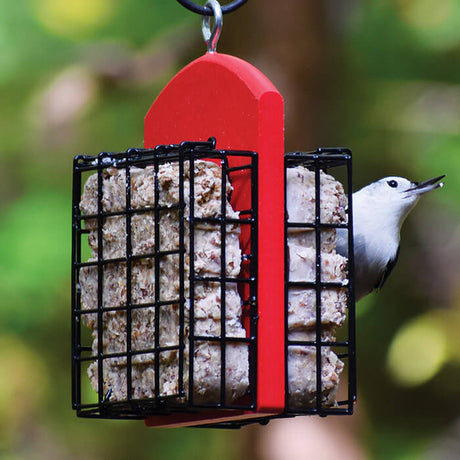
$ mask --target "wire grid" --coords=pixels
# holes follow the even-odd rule
[[[352,414],[356,395],[355,316],[355,308],[353,274],[354,270],[352,216],[352,174],[351,151],[343,148],[322,148],[312,152],[298,152],[285,154],[285,174],[287,174],[287,169],[301,165],[307,168],[315,173],[315,218],[313,222],[288,222],[287,208],[285,214],[285,369],[285,398],[286,415],[293,415],[316,414],[322,416],[334,414]],[[315,347],[316,357],[316,389],[315,404],[304,407],[292,406],[289,400],[289,351],[293,347]],[[323,229],[340,229],[346,229],[348,238],[348,281],[345,285],[340,282],[325,282],[321,280],[321,234]],[[314,289],[315,293],[316,311],[315,340],[309,341],[290,340],[288,333],[288,296],[290,287]],[[291,228],[313,229],[315,233],[315,278],[314,282],[298,281],[289,280],[288,231]],[[339,172],[340,167],[346,175],[345,187],[348,200],[347,215],[347,222],[342,224],[325,223],[321,222],[321,204],[320,171],[329,172],[330,168],[335,170],[331,173]],[[348,313],[347,324],[341,329],[346,329],[346,336],[343,340],[335,341],[323,340],[323,333],[324,329],[321,319],[322,289],[347,289],[347,309]],[[322,400],[322,358],[324,346],[340,351],[337,354],[339,359],[346,361],[347,365],[347,395],[346,399],[338,401],[336,406],[326,406]],[[340,387],[345,377],[344,372],[341,376]]]
[[[72,245],[72,402],[78,416],[106,418],[144,418],[148,416],[180,412],[195,411],[200,408],[233,409],[253,410],[256,404],[257,288],[257,156],[255,152],[215,150],[215,140],[211,138],[208,142],[184,142],[178,145],[158,146],[154,149],[133,149],[119,153],[102,153],[97,156],[80,155],[74,158]],[[194,172],[195,161],[200,159],[213,160],[222,168],[221,216],[209,218],[195,217],[194,174],[190,174],[189,191],[184,185],[184,171],[187,165]],[[184,357],[187,340],[189,345],[189,357],[193,357],[197,342],[220,344],[220,388],[218,400],[203,404],[194,403],[194,358],[186,363]],[[211,282],[220,284],[221,308],[220,334],[216,336],[198,336],[194,330],[194,298],[196,285]],[[219,276],[199,276],[194,270],[195,225],[204,223],[216,225],[220,228],[221,249],[220,247],[221,269]],[[228,343],[247,344],[249,357],[249,385],[247,396],[235,402],[229,402],[226,393],[226,348]],[[123,169],[126,175],[126,207],[120,211],[103,211],[103,176],[108,167]],[[154,302],[137,304],[132,300],[132,264],[142,259],[154,261],[155,292]],[[154,166],[154,206],[131,207],[131,171],[133,167],[142,168]],[[246,330],[246,337],[231,338],[226,335],[226,288],[229,283],[237,283],[243,302],[243,320]],[[154,354],[154,397],[137,400],[133,394],[133,361],[137,356]],[[105,259],[103,248],[103,225],[109,217],[120,217],[126,221],[126,254],[122,257]],[[250,208],[239,210],[239,220],[226,216],[226,186],[235,174],[244,174],[250,182]],[[104,302],[104,269],[115,264],[126,267],[126,303],[118,306],[106,306]],[[247,237],[242,256],[242,268],[238,277],[226,277],[226,234],[228,224],[237,225]],[[132,254],[132,219],[145,213],[154,214],[154,252],[147,254]],[[115,353],[104,352],[104,319],[108,313],[121,313],[126,315],[126,351]],[[167,162],[179,164],[179,201],[174,206],[159,206],[159,166]],[[104,362],[119,358],[126,360],[126,399],[121,401],[111,400],[111,390],[104,390]],[[153,309],[154,321],[154,341],[149,348],[134,350],[132,346],[132,318],[136,310]],[[179,258],[179,296],[175,299],[162,300],[160,289],[160,260],[171,255]],[[179,213],[179,245],[175,250],[162,250],[160,246],[160,214],[174,209]],[[177,392],[163,396],[160,389],[160,355],[168,352],[175,352],[178,356]],[[179,326],[176,344],[165,346],[160,343],[160,325],[162,309],[179,306]],[[97,215],[82,215],[79,207],[82,190],[82,176],[97,173]],[[97,304],[91,309],[83,309],[80,277],[81,269],[97,270]],[[82,236],[91,233],[83,224],[90,219],[97,220],[97,257],[95,261],[82,262]],[[186,251],[185,221],[189,224],[190,269],[189,286],[190,321],[185,325],[186,293],[184,268]],[[97,351],[84,340],[88,332],[81,322],[88,315],[97,315]],[[89,380],[84,371],[91,362],[97,362],[98,383],[97,402],[87,390]],[[189,214],[185,213],[187,193],[189,197]],[[188,389],[185,382],[186,365],[188,368]],[[185,335],[185,326],[189,327],[189,337]]]

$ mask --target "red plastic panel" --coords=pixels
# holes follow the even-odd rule
[[[248,150],[259,152],[259,265],[258,288],[259,310],[257,394],[257,411],[267,413],[281,412],[284,408],[285,399],[284,390],[284,186],[283,167],[284,139],[284,104],[282,96],[270,81],[257,69],[239,58],[219,53],[207,53],[184,68],[170,81],[157,98],[145,117],[145,148],[151,148],[159,144],[179,143],[183,141],[204,141],[212,136],[217,139],[217,149]],[[250,203],[250,191],[243,175],[233,180],[232,204],[236,210],[247,209]],[[152,417],[146,424],[159,425],[164,417]],[[238,161],[245,162],[244,158],[233,158],[230,167],[238,165]],[[216,411],[214,418],[224,417]]]

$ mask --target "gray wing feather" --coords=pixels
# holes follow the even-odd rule
[[[375,287],[375,289],[381,289],[388,278],[393,269],[397,262],[399,256],[400,250],[400,246],[398,246],[398,248],[394,258],[389,261],[381,277]]]

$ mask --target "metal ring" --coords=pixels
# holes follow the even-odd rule
[[[191,11],[204,16],[213,16],[213,12],[212,9],[206,6],[201,6],[189,0],[177,0],[181,5],[185,7]],[[222,14],[226,14],[234,11],[249,0],[235,0],[222,7]]]
[[[214,22],[212,32],[210,27],[211,17],[203,15],[202,22],[202,32],[207,48],[208,53],[216,53],[217,43],[221,33],[223,22],[222,10],[218,1],[216,0],[208,0],[205,7],[209,7],[213,10]]]

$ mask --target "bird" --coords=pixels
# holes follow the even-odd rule
[[[354,274],[355,300],[357,301],[374,291],[381,289],[397,262],[400,250],[400,230],[407,216],[415,206],[422,195],[438,188],[443,187],[444,183],[440,182],[446,175],[442,175],[422,182],[414,182],[402,177],[392,176],[383,178],[364,187],[352,194],[352,218],[354,253]],[[337,252],[344,257],[348,257],[348,229],[337,229]]]

